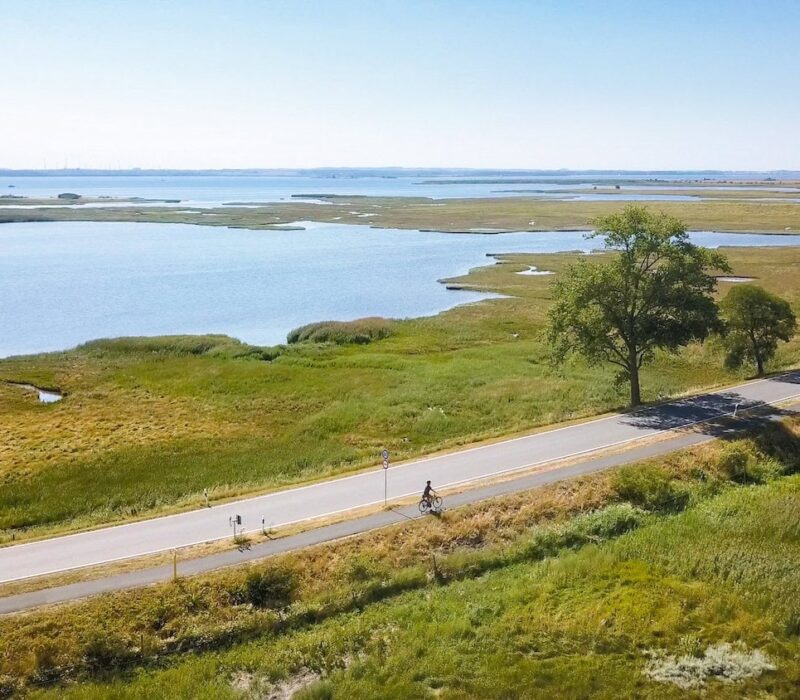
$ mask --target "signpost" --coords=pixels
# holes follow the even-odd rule
[[[229,517],[229,523],[233,529],[233,537],[235,542],[237,537],[236,529],[237,525],[242,526],[242,518],[239,514]]]
[[[389,457],[389,451],[385,449],[382,452],[383,463],[384,477],[384,506],[388,505],[387,504],[388,498],[388,479]]]

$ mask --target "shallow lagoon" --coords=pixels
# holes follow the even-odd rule
[[[633,194],[630,190],[648,190],[656,186],[643,183],[632,186],[624,185],[615,193],[574,193],[570,190],[589,188],[598,177],[605,180],[615,175],[607,173],[572,173],[560,175],[552,173],[521,184],[519,175],[509,174],[483,179],[472,176],[444,176],[404,175],[396,177],[360,176],[327,177],[309,174],[273,176],[267,175],[71,175],[24,176],[9,174],[0,175],[0,194],[35,197],[51,197],[63,192],[73,192],[92,197],[135,197],[181,201],[177,206],[210,207],[232,202],[266,202],[289,201],[298,195],[325,194],[395,197],[428,197],[436,199],[485,197],[541,197],[559,199],[629,201],[691,200],[696,198],[688,187],[685,194]],[[695,179],[698,173],[659,174],[684,179]],[[737,189],[735,185],[708,184],[715,189]],[[775,186],[768,189],[794,191],[798,189]],[[14,205],[13,200],[0,201],[0,206]],[[632,173],[618,173],[617,178],[630,178]],[[684,189],[678,185],[668,185],[669,189]]]
[[[287,331],[308,322],[331,319],[346,320],[365,316],[412,317],[434,314],[461,303],[477,301],[492,296],[469,291],[447,289],[437,280],[466,273],[470,268],[487,264],[487,253],[585,251],[600,245],[578,232],[511,233],[499,235],[447,234],[304,222],[306,231],[259,231],[173,224],[49,222],[0,225],[0,357],[67,348],[94,338],[136,335],[224,333],[254,344],[284,343]],[[693,233],[693,240],[703,245],[799,245],[800,237],[710,233]]]

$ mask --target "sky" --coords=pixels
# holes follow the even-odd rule
[[[117,0],[0,0],[0,167],[13,168],[285,168],[349,166],[616,169],[800,169],[800,0],[527,1],[519,0]]]

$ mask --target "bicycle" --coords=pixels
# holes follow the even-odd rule
[[[441,497],[437,495],[433,495],[430,499],[423,498],[420,500],[418,506],[419,510],[423,515],[429,513],[433,512],[437,513],[441,511],[443,501]]]

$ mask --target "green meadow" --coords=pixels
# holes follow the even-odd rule
[[[259,349],[222,336],[98,340],[68,352],[0,360],[0,380],[23,381],[65,391],[65,400],[49,405],[38,404],[33,393],[0,381],[0,418],[5,429],[0,451],[0,529],[4,541],[194,507],[203,502],[203,488],[216,500],[315,479],[377,463],[380,450],[388,447],[396,460],[624,407],[625,394],[610,369],[574,360],[562,367],[552,366],[541,332],[549,300],[550,277],[516,275],[530,264],[559,274],[574,255],[511,255],[452,283],[505,293],[509,297],[460,307],[434,317],[397,321],[368,320],[361,328],[332,323],[299,332],[293,344]],[[644,400],[655,400],[743,379],[748,375],[724,370],[721,349],[712,342],[689,347],[677,355],[661,355],[643,374]],[[800,248],[728,250],[735,274],[751,276],[798,307],[800,288]],[[800,341],[783,347],[770,370],[794,365],[800,357]]]
[[[617,697],[682,698],[795,697],[800,677],[800,494],[798,420],[756,429],[748,438],[708,445],[646,463],[484,503],[243,567],[0,619],[0,692],[36,698],[464,698]]]

